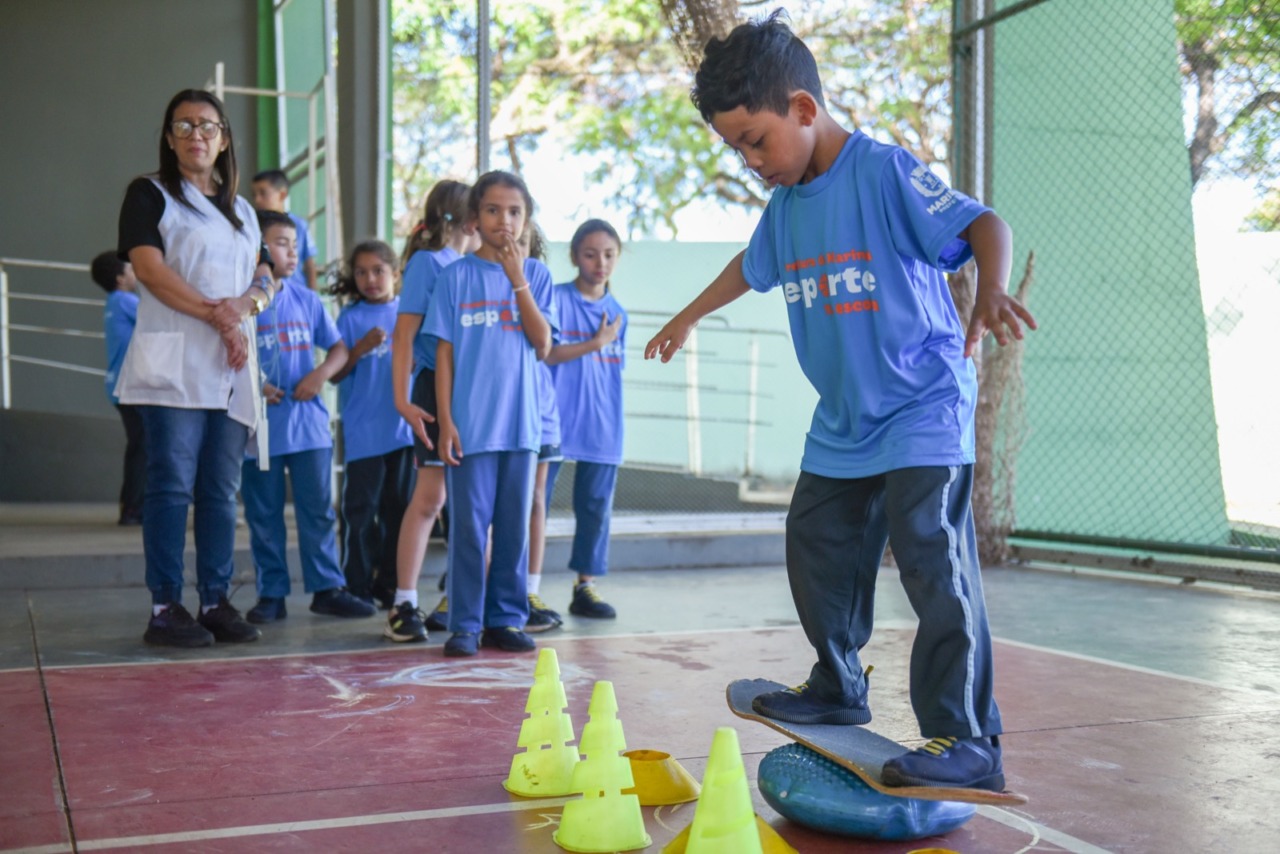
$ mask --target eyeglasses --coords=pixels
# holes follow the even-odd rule
[[[224,125],[206,120],[196,124],[183,120],[172,122],[169,129],[177,139],[186,139],[191,137],[193,133],[198,133],[201,139],[211,140],[219,136],[224,129]]]

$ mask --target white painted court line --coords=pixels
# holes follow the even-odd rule
[[[1033,821],[1026,817],[1010,810],[986,805],[979,805],[976,810],[983,816],[1015,830],[1027,832],[1033,840],[1015,854],[1035,850],[1040,841],[1048,842],[1074,854],[1112,854],[1109,850],[1091,844]]]
[[[560,808],[575,798],[562,797],[407,812],[233,827],[204,830],[100,839],[77,838],[76,851],[87,851],[131,848],[154,845],[191,843],[209,840],[389,824],[466,816],[495,814]],[[2,849],[8,854],[58,854],[72,850],[69,845],[60,844],[19,849]]]

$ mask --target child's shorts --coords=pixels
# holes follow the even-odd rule
[[[416,376],[411,391],[411,402],[433,416],[437,416],[437,408],[434,370],[423,368]],[[443,466],[437,451],[439,444],[439,425],[437,421],[425,422],[425,430],[435,448],[428,449],[414,430],[414,458],[418,467],[435,466]]]
[[[542,444],[538,452],[537,459],[538,463],[562,462],[564,459],[560,444]]]

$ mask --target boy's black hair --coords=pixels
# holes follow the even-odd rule
[[[795,35],[783,20],[785,12],[779,8],[766,18],[738,25],[724,39],[712,38],[704,48],[704,57],[696,74],[691,99],[705,121],[710,122],[714,115],[743,107],[751,114],[767,109],[781,116],[788,115],[791,94],[799,89],[808,92],[820,106],[825,107],[820,77],[814,57],[802,40]]]
[[[261,181],[269,183],[278,190],[288,191],[290,187],[290,182],[285,172],[279,169],[263,170],[254,175],[251,183],[256,183]]]
[[[278,226],[285,226],[297,232],[297,228],[296,224],[288,214],[276,211],[260,210],[256,213],[261,232],[265,241],[265,234],[269,227]]]
[[[115,251],[106,251],[95,256],[90,265],[90,271],[93,281],[105,291],[109,293],[117,291],[117,278],[124,273],[126,262],[121,260]]]

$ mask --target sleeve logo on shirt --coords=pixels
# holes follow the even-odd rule
[[[927,214],[933,215],[946,210],[955,204],[957,197],[955,192],[925,166],[921,164],[914,169],[910,176],[910,181],[913,187],[923,196],[928,199],[937,199],[926,207]]]

